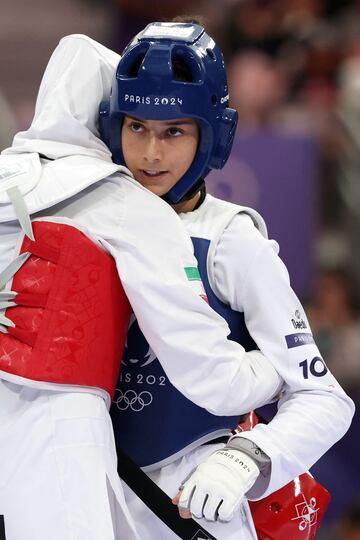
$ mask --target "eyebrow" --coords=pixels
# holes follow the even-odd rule
[[[174,120],[163,121],[165,125],[169,126],[170,125],[172,126],[177,125],[193,125],[193,121],[191,120],[174,119]],[[145,124],[148,122],[146,121],[148,120],[135,117],[128,114],[125,116],[131,120],[132,120]]]

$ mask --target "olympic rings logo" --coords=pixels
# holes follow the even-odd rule
[[[142,411],[145,407],[151,404],[153,400],[153,397],[151,393],[147,391],[143,391],[138,394],[133,390],[128,390],[122,393],[122,390],[116,389],[115,396],[118,394],[118,397],[115,398],[113,402],[118,408],[119,410],[124,411],[130,408],[134,412],[138,412]]]

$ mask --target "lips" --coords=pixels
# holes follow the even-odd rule
[[[142,173],[148,178],[152,178],[152,179],[161,177],[162,176],[167,173],[165,172],[167,171],[157,171],[141,170]]]

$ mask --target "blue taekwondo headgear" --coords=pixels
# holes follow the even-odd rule
[[[132,40],[125,50],[119,63],[114,77],[110,99],[101,103],[99,114],[100,132],[103,140],[111,150],[114,163],[125,164],[121,144],[121,126],[125,114],[147,120],[168,120],[188,117],[193,118],[198,122],[200,135],[197,153],[189,169],[169,192],[164,197],[169,203],[176,203],[189,198],[200,188],[204,178],[211,169],[219,169],[224,166],[230,154],[237,122],[237,111],[227,107],[229,99],[226,74],[222,52],[210,36],[206,34],[202,26],[190,23],[168,23],[156,22],[150,24]],[[177,70],[186,73],[186,77],[176,77]]]

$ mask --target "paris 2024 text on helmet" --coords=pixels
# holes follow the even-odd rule
[[[132,40],[125,50],[119,63],[114,77],[110,99],[100,104],[99,118],[101,137],[110,149],[115,163],[125,165],[121,145],[121,126],[125,114],[147,120],[168,120],[187,117],[196,119],[200,130],[200,138],[196,155],[192,164],[186,173],[164,197],[169,203],[176,203],[189,198],[198,190],[204,178],[211,169],[219,169],[224,166],[230,154],[237,122],[237,112],[227,106],[229,99],[227,80],[222,52],[211,37],[207,35],[202,26],[190,23],[167,23],[155,22],[150,24]]]

